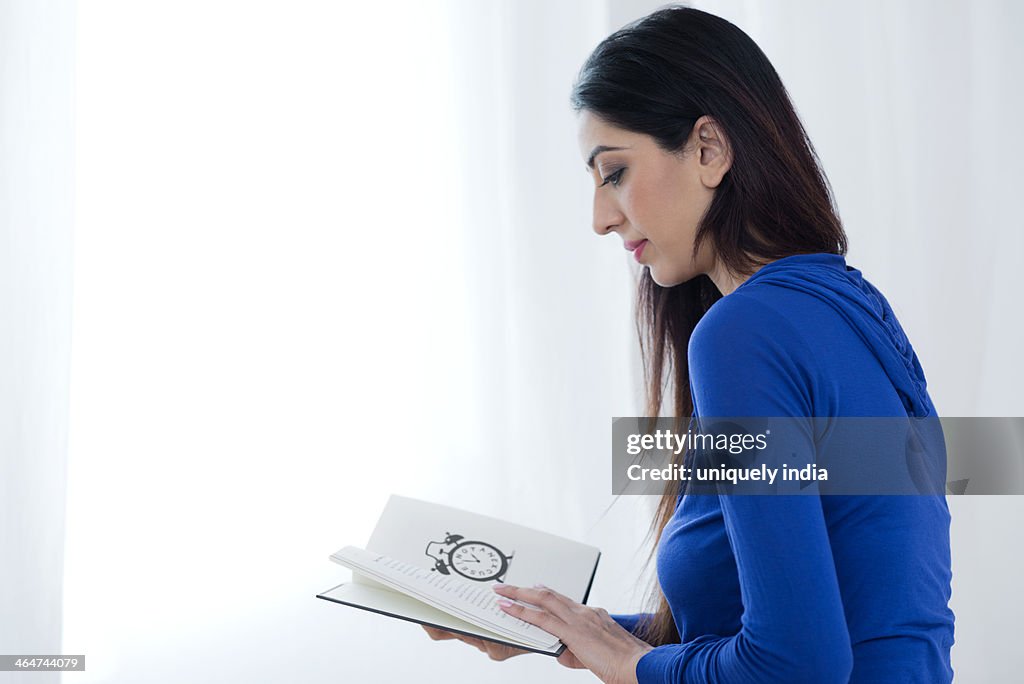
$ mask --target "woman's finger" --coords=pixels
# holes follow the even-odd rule
[[[455,632],[450,631],[421,624],[421,626],[433,640],[459,640],[476,648],[487,655],[493,660],[504,660],[516,655],[529,652],[525,650]]]
[[[547,587],[540,586],[533,588],[528,588],[511,585],[496,585],[493,589],[498,595],[528,603],[543,609],[564,622],[569,622],[577,604],[567,597]]]
[[[559,664],[572,669],[584,669],[585,667],[567,647],[560,656],[556,657]]]
[[[421,625],[433,641],[434,640],[449,640],[458,638],[458,635],[449,631],[425,625]]]
[[[489,652],[487,645],[483,640],[463,635],[457,635],[457,638],[461,641],[475,647],[482,652],[487,653]]]
[[[531,608],[506,600],[502,600],[497,603],[503,611],[538,627],[560,638],[564,633],[563,627],[567,624],[545,608],[537,609]]]
[[[493,660],[504,660],[524,652],[523,650],[510,647],[506,645],[465,635],[458,634],[456,638],[475,647],[482,652],[486,654]]]
[[[425,625],[421,625],[428,634],[434,640],[458,640],[473,646],[479,650],[490,655],[490,652],[486,642],[482,640],[458,633],[432,627]]]
[[[492,660],[502,661],[525,652],[505,645],[492,642],[486,642],[486,651]]]

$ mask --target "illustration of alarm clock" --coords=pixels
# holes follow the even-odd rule
[[[451,570],[468,579],[484,582],[493,580],[502,581],[509,567],[513,554],[507,555],[494,545],[487,542],[475,540],[467,540],[461,535],[457,535],[446,532],[446,536],[443,542],[432,541],[428,543],[425,552],[427,556],[435,560],[434,570],[449,576]]]

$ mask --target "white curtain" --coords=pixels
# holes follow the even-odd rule
[[[68,372],[71,325],[71,233],[73,209],[73,130],[74,2],[70,0],[11,0],[0,3],[0,650],[5,654],[58,654],[61,647],[61,600],[68,409]],[[10,682],[57,682],[59,673],[0,674]]]
[[[139,1],[83,3],[78,24],[78,192],[65,650],[88,654],[84,682],[353,681],[433,680],[443,670],[452,681],[515,681],[556,676],[558,663],[538,656],[500,665],[461,643],[434,643],[417,627],[313,598],[349,575],[326,556],[346,544],[363,544],[391,492],[464,507],[593,543],[605,552],[591,600],[620,612],[634,607],[647,502],[633,498],[612,507],[607,440],[612,416],[637,412],[628,253],[590,230],[591,180],[584,171],[567,96],[576,71],[607,28],[605,5],[591,2],[284,3]]]
[[[1020,184],[1024,181],[1024,93],[1019,85],[1024,74],[1024,4],[1010,0],[971,2],[857,2],[708,0],[691,4],[724,17],[744,29],[767,54],[789,90],[834,187],[851,246],[847,260],[886,294],[920,357],[938,412],[948,416],[1024,416],[1020,351],[1024,346],[1019,259],[1024,249],[1024,222],[1019,207]],[[1004,682],[1019,678],[1020,661],[1016,619],[1024,610],[1019,578],[1024,572],[1024,554],[1013,540],[1024,517],[1024,498],[1011,496],[949,497],[952,520],[953,592],[951,606],[957,616],[953,663],[958,682]],[[610,0],[614,27],[646,14],[662,3]]]

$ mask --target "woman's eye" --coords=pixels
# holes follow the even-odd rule
[[[621,176],[626,169],[622,168],[610,174],[602,180],[604,181],[599,187],[601,187],[611,182],[613,186],[617,187],[621,181]]]

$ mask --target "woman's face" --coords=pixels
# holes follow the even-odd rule
[[[717,131],[707,116],[697,121],[682,154],[671,154],[662,150],[650,136],[630,132],[607,123],[585,109],[580,115],[578,138],[581,152],[595,183],[593,227],[598,234],[618,233],[639,262],[649,268],[653,280],[661,286],[668,287],[687,281],[703,273],[711,274],[717,268],[707,240],[695,258],[692,253],[697,227],[731,161]]]

